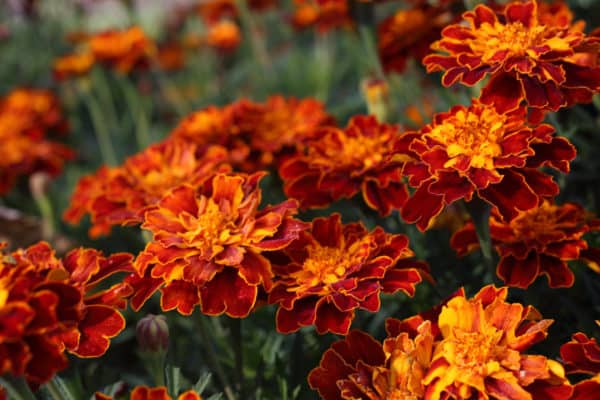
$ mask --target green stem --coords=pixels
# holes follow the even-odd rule
[[[4,387],[7,392],[9,399],[20,400],[36,400],[36,398],[23,377],[14,377],[10,375],[0,376],[0,386]]]
[[[42,219],[42,236],[45,240],[49,240],[53,238],[56,232],[53,208],[49,197],[45,194],[39,193],[33,196],[36,203],[40,212]]]
[[[96,99],[88,92],[84,92],[84,101],[89,111],[93,127],[95,132],[103,162],[109,166],[113,166],[117,164],[117,159],[111,138],[109,129],[105,123],[100,106]]]
[[[489,220],[491,209],[490,205],[483,201],[477,198],[473,198],[472,201],[464,203],[466,209],[470,215],[473,221],[485,264],[490,268],[494,268],[494,264],[492,250],[492,244],[490,234]]]
[[[237,400],[228,379],[219,361],[218,356],[214,348],[214,344],[211,338],[209,331],[206,326],[206,317],[202,315],[199,316],[197,325],[202,342],[207,351],[208,361],[212,368],[216,373],[222,385],[227,400]]]
[[[144,106],[138,92],[129,80],[127,76],[120,76],[119,81],[123,90],[134,124],[135,135],[139,150],[143,150],[152,142],[149,134],[149,126],[148,117],[145,111]]]
[[[246,34],[246,36],[250,38],[251,46],[254,57],[264,69],[270,69],[270,64],[269,57],[260,34],[257,30],[253,15],[247,5],[247,0],[236,0],[236,7],[239,13],[241,25]]]
[[[188,111],[188,106],[186,100],[181,95],[178,89],[173,85],[171,85],[169,80],[165,76],[161,68],[158,64],[154,63],[152,65],[152,72],[163,98],[168,102],[177,115],[177,116],[181,118],[187,115]]]
[[[375,43],[376,43],[373,31],[371,26],[363,24],[359,24],[358,29],[359,33],[365,52],[365,58],[371,62],[371,66],[374,71],[375,77],[385,82],[386,78],[379,56]]]
[[[245,398],[245,389],[243,367],[244,364],[243,351],[242,322],[240,318],[230,318],[230,322],[232,346],[234,351],[235,357],[235,371],[238,390],[239,395],[241,398]]]
[[[114,98],[111,92],[109,83],[106,76],[105,71],[101,68],[94,68],[92,75],[93,90],[98,94],[99,101],[101,102],[103,111],[109,127],[109,131],[114,132],[119,132],[119,125],[117,117],[117,111],[116,111]]]
[[[71,392],[69,388],[61,378],[55,375],[48,383],[46,383],[45,387],[50,394],[52,399],[57,400],[76,400],[75,396]]]

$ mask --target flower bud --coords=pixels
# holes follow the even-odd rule
[[[169,331],[166,319],[164,315],[157,315],[149,314],[137,323],[136,330],[136,335],[141,352],[150,352],[155,353],[167,351],[169,339]]]

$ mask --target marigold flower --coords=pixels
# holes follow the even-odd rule
[[[205,41],[207,45],[223,52],[229,52],[235,50],[239,45],[241,41],[241,33],[237,24],[231,20],[227,19],[223,19],[213,25],[209,26]]]
[[[546,337],[551,320],[541,320],[535,309],[517,304],[506,303],[507,289],[487,286],[470,300],[459,292],[438,310],[402,321],[390,319],[386,322],[387,338],[382,345],[365,333],[353,331],[343,340],[335,343],[325,352],[318,367],[309,374],[309,383],[325,400],[367,398],[375,400],[400,399],[456,399],[465,400],[474,398],[517,399],[535,399],[540,398],[567,399],[573,390],[564,377],[564,370],[560,364],[541,355],[522,354],[525,350]]]
[[[65,161],[73,158],[74,152],[62,144],[45,139],[48,131],[59,132],[66,130],[66,123],[64,119],[57,99],[50,92],[43,90],[16,89],[0,100],[0,140],[2,144],[0,148],[0,194],[8,192],[12,187],[17,178],[22,175],[29,175],[35,172],[45,172],[52,176],[58,175],[61,171]]]
[[[401,73],[405,69],[407,60],[413,58],[420,60],[428,54],[431,43],[439,39],[442,29],[454,19],[452,14],[449,10],[448,4],[441,4],[436,7],[425,5],[421,5],[410,9],[400,10],[380,23],[377,30],[379,56],[385,70]]]
[[[338,199],[351,197],[360,192],[368,206],[377,210],[383,215],[389,214],[391,210],[401,208],[406,200],[408,195],[402,179],[401,168],[408,158],[401,153],[404,143],[396,125],[379,123],[373,116],[356,116],[351,119],[345,129],[326,127],[319,128],[313,135],[320,139],[309,142],[305,153],[292,156],[280,166],[279,173],[284,181],[284,189],[288,197],[298,199],[303,207],[323,207]]]
[[[132,391],[129,398],[131,400],[172,400],[172,397],[168,393],[166,387],[160,387],[152,388],[145,386],[137,386]],[[180,394],[177,398],[177,400],[202,400],[201,396],[192,390],[190,390]],[[96,392],[95,396],[95,400],[113,400],[113,397]]]
[[[347,0],[294,0],[295,10],[291,17],[291,23],[297,29],[304,29],[314,25],[319,33],[323,33],[337,28],[348,27],[352,25],[352,21]]]
[[[83,53],[79,53],[69,54],[56,59],[53,64],[53,75],[56,80],[64,80],[79,76],[86,75],[94,65],[95,58],[91,53],[85,52]]]
[[[102,167],[95,174],[83,177],[78,183],[73,193],[70,207],[64,212],[64,219],[76,225],[87,212],[91,215],[92,226],[89,233],[93,237],[109,233],[112,226],[138,224],[142,222],[144,213],[149,207],[154,205],[171,189],[185,183],[195,186],[200,185],[218,171],[229,171],[230,167],[224,163],[227,157],[227,151],[219,146],[212,146],[203,150],[195,144],[180,140],[172,139],[155,144],[128,158],[122,166],[114,167]]]
[[[577,383],[574,388],[574,392],[570,400],[586,400],[595,398],[600,391],[600,347],[595,338],[588,338],[583,332],[579,332],[572,335],[572,340],[562,345],[560,349],[560,354],[568,374],[586,374],[592,376]],[[599,325],[600,321],[596,321]]]
[[[259,289],[271,290],[273,274],[270,261],[261,253],[282,249],[295,239],[306,224],[291,218],[296,212],[296,202],[292,200],[258,210],[261,199],[259,182],[264,174],[258,173],[250,176],[217,174],[198,188],[186,184],[172,190],[154,207],[145,213],[142,227],[153,233],[153,240],[137,258],[135,266],[139,276],[131,278],[131,283],[138,290],[131,302],[134,309],[139,309],[156,290],[161,289],[161,308],[165,311],[176,309],[182,314],[189,315],[198,303],[203,313],[210,315],[226,314],[233,317],[246,317],[254,307]]]
[[[511,220],[517,216],[518,212],[536,207],[543,198],[558,194],[558,187],[550,175],[539,170],[541,166],[547,166],[565,172],[569,172],[569,163],[576,155],[575,149],[567,139],[553,135],[554,129],[548,124],[528,126],[525,119],[526,109],[522,107],[507,114],[499,114],[495,108],[474,100],[472,106],[455,106],[448,112],[436,114],[433,122],[417,132],[408,132],[403,136],[413,160],[406,163],[403,173],[409,177],[409,184],[417,189],[403,207],[402,216],[407,222],[416,223],[420,230],[427,230],[433,218],[441,212],[444,207],[460,199],[471,201],[474,194],[489,203],[505,220]]]
[[[132,27],[121,31],[113,30],[107,31],[91,36],[88,40],[89,50],[93,56],[98,62],[106,64],[121,73],[126,74],[139,67],[143,67],[147,65],[150,59],[156,52],[156,45],[144,32],[141,28],[137,26]]]
[[[538,5],[535,0],[513,2],[507,5],[502,13],[497,14],[486,5],[479,5],[473,10],[462,14],[466,24],[462,22],[445,28],[442,33],[442,39],[432,45],[432,49],[444,54],[432,54],[423,59],[428,71],[446,71],[441,82],[447,87],[458,81],[471,87],[489,74],[491,78],[481,93],[481,101],[486,104],[493,104],[501,112],[514,110],[524,101],[531,107],[543,110],[555,110],[578,103],[589,102],[600,86],[600,67],[578,64],[573,57],[580,51],[584,51],[588,38],[579,30],[539,17]]]
[[[119,283],[97,292],[93,288],[110,275],[120,271],[131,272],[132,255],[123,253],[115,254],[107,258],[94,249],[75,249],[60,260],[56,258],[53,251],[47,243],[41,242],[24,250],[19,250],[9,255],[0,254],[0,324],[3,328],[0,333],[0,374],[8,373],[18,376],[23,375],[31,385],[38,385],[48,381],[56,372],[67,367],[67,359],[64,354],[65,349],[80,357],[98,357],[105,353],[110,344],[109,340],[125,328],[125,320],[116,309],[125,307],[125,299],[130,293],[131,288],[125,284]]]
[[[294,332],[303,326],[314,325],[319,333],[331,332],[346,335],[354,318],[355,310],[360,308],[376,313],[380,308],[379,292],[390,293],[401,291],[412,297],[416,285],[422,280],[421,273],[427,270],[426,264],[409,259],[415,254],[408,247],[408,240],[405,236],[387,234],[379,227],[370,232],[360,223],[342,225],[340,215],[335,214],[327,218],[318,218],[313,221],[311,230],[301,233],[299,238],[279,253],[280,260],[274,264],[276,279],[268,301],[278,304],[277,319],[277,329],[283,333]]]
[[[262,168],[281,163],[285,157],[294,149],[303,149],[305,142],[315,138],[319,127],[333,125],[334,118],[325,111],[323,103],[311,98],[304,99],[288,98],[279,95],[271,96],[263,103],[252,106],[248,102],[246,107],[236,107],[235,118],[236,129],[241,139],[248,144],[253,153],[250,157],[258,160],[248,160],[243,169],[248,172],[256,171]]]
[[[507,285],[527,288],[539,276],[543,274],[548,277],[550,287],[571,287],[574,282],[574,275],[568,266],[568,261],[582,259],[585,263],[588,259],[593,268],[600,260],[600,249],[588,249],[588,244],[583,237],[588,231],[600,231],[600,220],[593,220],[580,205],[572,203],[556,205],[546,200],[538,207],[522,212],[512,221],[506,222],[495,212],[489,218],[491,240],[501,258],[497,268],[497,274]],[[470,222],[452,236],[451,245],[461,256],[478,248],[478,241],[473,223]]]

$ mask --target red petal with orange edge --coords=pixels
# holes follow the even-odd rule
[[[473,222],[468,222],[464,227],[454,233],[451,238],[450,243],[451,247],[456,251],[458,256],[461,257],[474,251],[479,248],[479,241]]]
[[[382,283],[382,290],[386,293],[395,293],[400,290],[409,296],[413,296],[415,292],[415,285],[421,282],[421,276],[416,269],[392,269],[387,272]]]
[[[257,291],[257,286],[248,285],[238,274],[238,270],[231,268],[226,268],[219,273],[200,290],[202,312],[208,315],[219,315],[225,313],[229,316],[233,317],[242,318],[247,316],[253,308],[256,301]]]
[[[56,337],[41,335],[28,337],[27,343],[29,347],[29,351],[32,356],[28,362],[25,371],[25,377],[29,383],[33,383],[40,384],[50,380],[55,373],[67,367],[67,360],[63,353],[62,345]]]
[[[543,254],[540,257],[540,272],[548,277],[550,287],[554,288],[563,287],[570,287],[574,284],[575,276],[568,266],[566,262],[554,257],[547,256]]]
[[[167,311],[175,309],[182,314],[187,315],[191,315],[195,306],[200,302],[197,287],[191,283],[179,280],[176,280],[160,289],[162,294],[160,303],[162,311]]]
[[[485,104],[492,105],[497,109],[499,113],[505,113],[517,109],[522,100],[524,99],[523,90],[520,83],[515,78],[508,74],[500,73],[492,78],[482,90],[480,97],[480,101]]]
[[[532,251],[525,260],[518,260],[511,256],[503,257],[500,261],[497,267],[497,275],[509,286],[513,286],[523,288],[527,288],[539,276],[540,270],[538,254]]]
[[[201,397],[195,392],[191,390],[183,393],[176,399],[179,400],[201,400]]]
[[[24,302],[15,302],[11,301],[0,308],[0,344],[6,341],[10,342],[16,339],[20,339],[24,332],[26,327],[35,315],[35,311],[31,307],[31,306]]]
[[[130,300],[130,305],[134,311],[138,311],[144,304],[159,288],[163,283],[163,279],[155,279],[147,277],[141,277],[136,274],[130,274],[124,281],[133,288],[134,293]]]
[[[317,304],[316,316],[315,323],[316,329],[319,334],[324,334],[328,332],[344,335],[348,333],[354,315],[354,311],[346,312],[338,310],[333,303],[328,302],[324,300]]]
[[[591,380],[585,380],[576,384],[574,387],[574,391],[571,397],[563,397],[565,398],[569,398],[569,400],[590,400],[595,398],[600,392],[600,382],[595,381],[590,379]]]
[[[270,291],[272,284],[271,280],[273,276],[273,272],[271,270],[271,262],[263,256],[249,251],[244,256],[243,260],[239,266],[239,276],[243,279],[250,285],[258,285],[262,283],[267,291]]]
[[[322,356],[319,366],[311,371],[308,376],[308,382],[311,388],[317,390],[321,398],[325,400],[340,400],[340,391],[336,383],[341,379],[346,378],[355,371],[348,366],[338,353],[329,348]]]
[[[301,327],[311,325],[315,322],[316,314],[316,308],[315,299],[307,299],[297,300],[294,304],[294,308],[290,310],[280,307],[277,312],[276,317],[276,324],[278,332],[283,333],[290,333],[296,331]]]
[[[119,312],[108,306],[96,305],[86,307],[84,319],[80,322],[78,327],[81,334],[77,349],[70,349],[73,353],[80,357],[98,357],[104,354],[110,345],[109,339],[119,334],[125,327],[125,320]]]
[[[497,209],[504,219],[511,220],[517,216],[517,210],[528,210],[537,206],[538,202],[538,197],[526,183],[523,175],[511,170],[506,170],[503,179],[499,184],[493,185],[485,189],[478,192],[480,197],[488,202]]]
[[[441,196],[431,194],[427,189],[428,183],[421,185],[414,193],[413,196],[408,199],[401,212],[402,218],[409,223],[416,223],[418,230],[425,231],[429,225],[432,218],[439,214],[443,208],[443,197]]]

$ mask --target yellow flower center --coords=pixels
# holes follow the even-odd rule
[[[319,286],[323,286],[325,291],[329,291],[328,286],[337,282],[344,278],[352,267],[362,262],[366,255],[364,250],[369,248],[365,244],[369,242],[369,238],[366,238],[361,241],[357,241],[349,247],[344,246],[334,247],[322,246],[318,244],[314,244],[308,247],[308,256],[303,264],[302,269],[292,274],[299,286],[293,288],[290,290],[302,292],[310,288]]]
[[[523,213],[513,220],[510,224],[517,237],[531,240],[543,236],[547,235],[562,228],[574,228],[585,224],[585,220],[583,215],[561,221],[559,219],[561,215],[559,207],[548,202],[544,202],[543,204],[536,208]]]
[[[225,245],[231,244],[240,240],[241,234],[235,232],[235,226],[234,221],[236,213],[234,209],[229,213],[224,213],[216,202],[211,198],[201,197],[200,202],[200,215],[192,219],[188,226],[192,226],[195,228],[186,232],[183,236],[187,243],[199,249],[204,259],[212,258],[218,254],[223,250]]]
[[[567,50],[571,47],[566,39],[556,36],[552,36],[549,28],[543,25],[535,25],[531,27],[526,27],[520,22],[516,22],[508,24],[502,24],[496,21],[494,24],[484,23],[475,32],[477,37],[469,42],[469,44],[474,53],[480,55],[484,62],[489,62],[499,52],[504,51],[508,51],[508,56],[528,56],[535,59],[539,56],[534,50],[534,48],[542,45],[547,45],[556,50]]]
[[[368,137],[364,136],[358,137],[343,137],[343,144],[341,148],[327,147],[325,150],[327,165],[346,166],[361,166],[361,169],[357,168],[355,172],[362,172],[371,168],[381,163],[387,145],[391,139],[391,135],[383,133],[374,137]]]
[[[464,110],[458,111],[455,116],[449,118],[442,124],[435,126],[427,136],[446,145],[446,151],[449,158],[444,167],[453,167],[467,156],[470,160],[468,167],[477,168],[494,169],[494,158],[502,154],[502,149],[499,143],[504,134],[504,124],[507,118],[499,114],[491,108],[486,108],[480,113],[475,113]]]
[[[486,366],[489,362],[494,360],[497,352],[497,344],[501,338],[502,332],[490,327],[486,333],[476,332],[466,332],[459,330],[455,330],[453,339],[451,339],[452,347],[454,347],[455,353],[454,360],[457,365],[466,368],[478,368]]]

